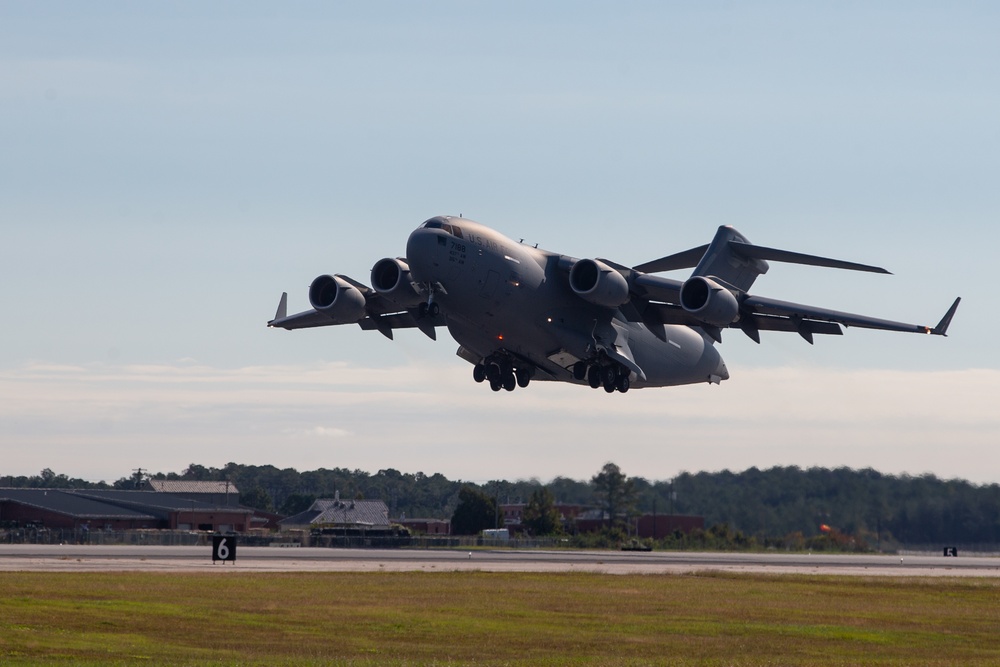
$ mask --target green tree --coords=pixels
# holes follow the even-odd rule
[[[627,478],[617,465],[609,462],[591,480],[598,503],[606,513],[609,519],[609,525],[612,526],[619,521],[622,515],[628,516],[634,512],[636,493],[634,480]]]
[[[212,481],[214,469],[197,464],[192,463],[183,471],[183,479],[187,480],[206,481]]]
[[[553,495],[546,487],[538,487],[531,495],[522,515],[522,523],[530,535],[539,536],[557,534],[561,532],[561,519],[559,513],[555,507]]]
[[[305,494],[293,493],[288,496],[281,506],[279,512],[286,516],[292,516],[308,510],[316,499],[315,495],[309,494]]]
[[[239,503],[243,506],[269,512],[273,511],[274,507],[272,498],[269,492],[261,487],[257,486],[240,493]]]
[[[453,534],[460,535],[474,535],[485,529],[494,528],[496,523],[497,509],[495,499],[483,492],[470,486],[463,486],[459,493],[459,501],[451,520]]]

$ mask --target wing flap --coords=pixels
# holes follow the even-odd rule
[[[742,302],[741,307],[754,314],[766,315],[804,320],[817,320],[838,323],[845,326],[903,332],[911,332],[944,335],[939,329],[923,325],[905,323],[800,304],[762,297],[749,296]],[[946,328],[957,307],[957,301],[942,322]]]
[[[427,315],[421,317],[410,311],[398,312],[380,315],[372,315],[362,320],[358,323],[363,330],[377,330],[392,340],[392,329],[416,328],[432,339],[436,339],[435,327],[446,325],[444,317],[440,315],[435,316]]]

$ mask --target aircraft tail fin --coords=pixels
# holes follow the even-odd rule
[[[889,274],[885,268],[754,245],[739,232],[730,226],[720,226],[710,244],[678,253],[634,267],[638,272],[651,273],[694,267],[693,276],[709,276],[719,279],[737,290],[748,291],[758,276],[767,272],[769,268],[767,260],[788,263]]]
[[[764,258],[741,252],[746,246],[753,247],[745,237],[732,227],[720,226],[713,240],[693,271],[692,276],[712,276],[719,279],[741,291],[748,291],[758,276],[767,272],[769,267]]]
[[[645,273],[653,273],[694,267],[693,276],[714,276],[735,288],[744,291],[748,290],[758,276],[767,272],[769,266],[763,258],[742,250],[753,247],[745,237],[732,227],[720,226],[711,244],[694,248],[633,267],[636,270]]]

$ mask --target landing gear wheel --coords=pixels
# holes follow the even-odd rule
[[[428,304],[426,311],[429,317],[437,317],[440,313],[440,306],[435,302],[431,302],[433,303]]]
[[[613,386],[617,380],[618,376],[618,372],[617,367],[613,366],[607,366],[602,369],[603,376],[603,380],[605,385],[611,384]]]
[[[490,379],[490,387],[492,391],[497,392],[501,391],[502,385],[499,381]]]
[[[604,390],[608,393],[614,393],[616,390],[616,384],[614,383],[605,383],[604,386]]]
[[[630,386],[630,381],[629,376],[625,375],[621,375],[618,379],[616,387],[619,392],[625,393],[629,390]]]
[[[601,386],[602,380],[601,368],[595,365],[590,367],[588,371],[588,382],[591,388],[596,389]]]
[[[586,362],[582,361],[579,361],[574,364],[573,369],[573,373],[574,379],[579,381],[585,379],[588,370]]]
[[[507,391],[514,391],[517,385],[517,381],[513,373],[507,373],[504,377],[502,382],[503,388]]]
[[[500,384],[502,379],[502,371],[499,365],[495,363],[488,363],[485,367],[486,378],[490,380],[490,382]]]
[[[526,388],[531,380],[531,374],[529,370],[525,368],[518,368],[515,373],[516,381],[518,386],[522,388]]]
[[[473,371],[473,376],[474,380],[478,383],[482,383],[487,377],[486,368],[483,364],[475,364]]]

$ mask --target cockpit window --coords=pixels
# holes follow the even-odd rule
[[[420,225],[426,229],[440,229],[459,238],[463,238],[462,232],[460,228],[447,223],[441,218],[433,218]]]

